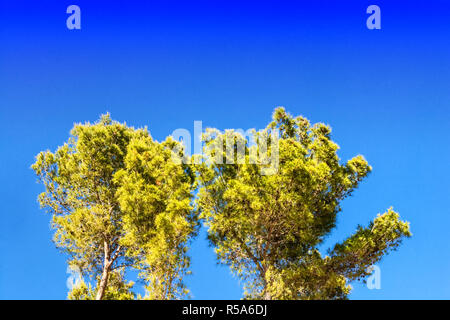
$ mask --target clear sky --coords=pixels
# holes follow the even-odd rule
[[[358,224],[365,224],[392,205],[410,224],[414,236],[381,263],[381,290],[368,290],[364,285],[354,284],[353,299],[450,299],[449,181],[450,51],[450,3],[446,1],[323,1],[171,0],[149,1],[46,1],[0,0],[0,215],[0,298],[66,299],[66,259],[51,243],[50,216],[40,210],[35,197],[43,190],[30,168],[36,154],[45,149],[53,150],[65,141],[74,122],[94,121],[108,110],[114,119],[139,127],[148,125],[153,136],[160,141],[177,128],[193,129],[194,119],[219,129],[265,127],[275,106],[283,106],[294,115],[302,114],[314,122],[326,122],[333,128],[333,138],[341,147],[339,154],[343,161],[362,153],[373,167],[373,172],[352,197],[344,201],[337,228],[327,242],[329,246],[352,233]],[[212,248],[207,245],[204,230],[191,246],[193,274],[186,281],[195,299],[237,299],[242,296],[239,284],[226,267],[217,265]],[[67,30],[66,9],[72,3],[81,7],[81,30]],[[368,30],[366,8],[373,3],[381,7],[381,30]]]

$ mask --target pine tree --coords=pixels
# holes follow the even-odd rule
[[[152,139],[147,129],[136,129],[111,120],[107,113],[97,123],[75,124],[68,141],[54,152],[47,151],[39,153],[32,167],[46,189],[39,197],[40,204],[52,214],[52,226],[55,230],[54,239],[56,246],[69,255],[69,265],[78,267],[84,276],[93,281],[94,285],[84,283],[69,294],[70,298],[90,298],[101,299],[106,298],[117,299],[134,298],[132,283],[125,280],[125,272],[131,269],[138,270],[151,298],[168,299],[183,297],[187,292],[182,280],[188,269],[187,245],[197,228],[197,220],[192,210],[194,178],[188,166],[175,164],[172,160],[172,153],[179,143],[169,138],[160,143]]]
[[[257,143],[249,144],[241,134],[231,129],[223,133],[210,129],[204,136],[206,161],[196,167],[200,186],[197,202],[198,209],[208,228],[209,238],[215,249],[220,262],[230,266],[232,270],[245,284],[245,297],[263,299],[345,299],[351,290],[349,282],[356,280],[364,280],[369,274],[368,267],[376,263],[390,251],[396,249],[403,239],[410,236],[409,224],[400,220],[398,214],[391,209],[375,218],[367,227],[358,227],[357,231],[346,240],[330,249],[326,255],[322,255],[318,248],[336,225],[337,216],[341,209],[340,203],[354,191],[365,177],[371,172],[371,168],[363,156],[359,155],[342,165],[337,155],[338,145],[332,141],[330,127],[321,123],[313,125],[304,117],[293,117],[282,108],[277,108],[273,115],[273,121],[263,130],[254,133]],[[264,136],[268,139],[267,158],[276,153],[279,160],[274,174],[263,174],[261,170],[265,163],[258,163],[252,156],[264,154],[260,141]],[[237,151],[244,146],[246,161],[238,161]],[[273,133],[279,132],[279,142],[272,145]],[[226,144],[232,141],[232,147]],[[216,160],[223,157],[223,162]]]

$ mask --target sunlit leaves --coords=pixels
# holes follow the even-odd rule
[[[136,129],[113,121],[105,114],[97,123],[76,124],[67,143],[57,149],[54,153],[47,151],[39,153],[32,167],[45,187],[45,191],[38,198],[41,205],[52,214],[52,226],[55,230],[54,239],[56,246],[68,254],[70,264],[79,267],[88,282],[70,292],[69,299],[92,299],[101,289],[102,274],[108,283],[101,296],[105,299],[130,299],[136,297],[132,292],[133,283],[126,281],[126,270],[137,269],[147,286],[149,296],[161,299],[179,298],[187,293],[182,280],[190,264],[186,254],[188,241],[195,232],[197,224],[191,202],[194,185],[193,175],[188,167],[174,164],[171,158],[173,147],[178,143],[169,138],[162,143],[154,141],[146,129]],[[169,254],[170,260],[164,260]]]
[[[340,202],[348,196],[370,172],[371,168],[363,156],[359,155],[342,164],[337,154],[338,145],[331,140],[331,128],[323,123],[311,125],[307,119],[301,116],[294,118],[281,107],[273,112],[273,120],[262,133],[276,129],[280,132],[278,173],[271,175],[262,175],[258,165],[247,162],[230,164],[215,162],[219,148],[213,153],[205,153],[210,157],[203,164],[197,167],[198,177],[201,187],[198,194],[197,206],[209,229],[209,239],[215,247],[219,261],[228,265],[243,282],[246,298],[287,299],[344,299],[351,290],[347,282],[367,275],[364,268],[378,261],[391,249],[397,247],[403,237],[409,235],[408,225],[400,221],[398,215],[391,211],[375,220],[368,230],[360,229],[357,234],[335,248],[330,257],[322,257],[317,248],[335,227],[337,214],[341,211]],[[235,132],[229,131],[222,133],[211,129],[203,136],[207,151],[210,146],[220,144]],[[255,146],[245,145],[247,159]],[[363,243],[369,243],[367,251],[359,252]],[[229,156],[224,148],[224,157]]]

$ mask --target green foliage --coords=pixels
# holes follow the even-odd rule
[[[411,235],[409,228],[409,224],[400,220],[398,214],[390,207],[387,212],[378,216],[365,228],[358,226],[357,232],[351,236],[342,243],[338,244],[329,252],[331,257],[328,262],[329,269],[344,275],[349,279],[360,279],[370,274],[367,271],[369,267],[379,261],[383,255],[387,254],[391,250],[395,250],[401,243],[402,237],[410,237]]]
[[[153,140],[146,129],[136,129],[113,121],[105,114],[97,123],[76,124],[67,143],[57,149],[54,153],[47,151],[39,153],[32,167],[45,187],[45,191],[39,197],[40,204],[52,214],[52,226],[55,230],[54,239],[55,245],[69,255],[69,264],[77,266],[84,275],[97,282],[95,290],[85,284],[70,293],[70,298],[92,298],[95,291],[97,299],[108,298],[119,299],[133,297],[131,290],[132,284],[126,282],[119,270],[137,269],[146,283],[149,294],[160,299],[183,297],[186,292],[181,280],[190,265],[186,254],[188,241],[195,234],[197,222],[192,212],[191,202],[194,185],[194,178],[188,167],[174,164],[171,159],[172,149],[179,144],[170,139],[160,143]],[[168,265],[162,266],[160,261],[166,261]],[[168,261],[167,252],[173,253]]]
[[[109,274],[108,285],[105,290],[103,298],[105,300],[132,300],[136,299],[136,295],[132,290],[134,283],[131,281],[127,282],[124,278],[124,269],[120,270],[114,270]],[[88,284],[83,280],[78,284],[69,292],[68,297],[69,300],[95,300],[96,296],[96,292],[98,291],[98,285],[101,279],[97,278],[97,285],[94,289],[90,283]]]
[[[77,286],[72,288],[70,292],[69,290],[68,297],[66,297],[70,300],[94,300],[95,298],[95,292],[92,288],[91,284],[86,284],[86,283],[83,279]]]
[[[175,163],[172,159],[172,151],[177,143],[170,138],[159,144],[152,142],[151,138],[147,136],[131,142],[125,160],[125,168],[116,174],[115,181],[122,186],[117,193],[118,200],[122,209],[126,214],[123,219],[124,227],[128,231],[122,242],[128,249],[128,256],[140,256],[139,263],[135,266],[141,271],[140,275],[147,283],[147,299],[173,299],[185,297],[188,292],[182,281],[182,277],[187,273],[189,265],[189,258],[186,254],[188,241],[196,232],[198,225],[197,218],[191,205],[192,191],[194,187],[195,177],[188,166]]]
[[[261,164],[252,162],[251,155],[264,153],[261,144],[249,145],[240,133],[230,130],[222,134],[215,130],[208,130],[203,138],[207,157],[205,162],[197,167],[197,174],[200,186],[197,202],[198,209],[209,230],[209,239],[215,247],[219,261],[230,266],[234,272],[245,284],[246,298],[285,299],[345,299],[351,289],[347,282],[367,276],[366,268],[379,261],[384,254],[398,246],[404,237],[410,236],[408,224],[399,220],[399,216],[391,210],[375,219],[367,229],[359,228],[356,234],[334,248],[327,257],[322,257],[317,248],[335,227],[337,214],[341,211],[340,202],[351,194],[363,179],[370,173],[371,169],[364,157],[359,155],[342,165],[337,155],[338,145],[331,140],[331,128],[323,124],[312,125],[303,117],[292,117],[282,108],[277,108],[273,115],[273,120],[265,129],[254,133],[257,138],[268,136],[274,130],[279,130],[280,137],[277,151],[270,142],[267,148],[269,156],[278,151],[279,160],[276,174],[266,175],[261,173]],[[226,140],[235,142],[232,149],[237,150],[242,143],[245,148],[245,162],[236,162],[236,157],[225,144]],[[224,163],[216,162],[221,155]]]
[[[203,218],[208,229],[209,239],[214,246],[220,262],[228,265],[243,282],[246,299],[346,299],[351,289],[349,281],[364,280],[369,274],[368,267],[378,262],[387,254],[398,247],[404,238],[411,236],[408,223],[401,221],[399,215],[390,208],[386,213],[377,216],[366,228],[359,226],[355,233],[322,256],[318,248],[335,227],[341,201],[351,195],[372,169],[360,154],[342,165],[337,155],[338,145],[332,141],[330,127],[321,123],[313,125],[304,117],[291,117],[282,107],[273,113],[273,120],[264,130],[254,131],[255,144],[251,144],[238,132],[228,129],[224,134],[210,128],[203,136],[206,158],[189,167],[178,160],[184,156],[182,144],[169,138],[162,142],[154,141],[146,129],[137,129],[113,121],[105,114],[97,123],[75,124],[68,141],[54,152],[46,151],[38,154],[32,167],[46,189],[39,197],[40,205],[51,213],[55,245],[69,255],[69,264],[81,270],[84,279],[68,293],[68,299],[113,299],[118,300],[141,299],[179,299],[189,297],[183,279],[189,272],[188,244],[199,228],[198,218]],[[134,283],[125,279],[129,270],[136,270],[147,289],[143,298],[133,292]],[[193,203],[194,191],[198,193],[194,209]]]

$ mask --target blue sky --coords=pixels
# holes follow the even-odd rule
[[[343,161],[362,153],[373,167],[373,172],[352,197],[344,201],[337,228],[326,242],[329,246],[352,233],[358,224],[365,224],[392,205],[410,224],[414,236],[381,263],[381,290],[368,290],[364,285],[355,284],[351,299],[450,299],[449,183],[450,75],[450,4],[445,1],[237,1],[233,0],[199,1],[45,1],[0,0],[0,178],[1,211],[0,222],[0,299],[66,299],[66,259],[51,243],[50,217],[38,208],[36,197],[42,190],[30,167],[40,150],[54,149],[65,141],[74,122],[94,121],[108,110],[114,119],[136,126],[148,126],[153,136],[160,141],[177,128],[193,129],[193,120],[202,120],[204,127],[237,128],[265,127],[275,106],[284,106],[293,114],[302,114],[314,122],[326,122],[333,128],[333,138],[341,147],[339,154]],[[192,245],[192,275],[186,281],[195,299],[237,299],[241,297],[241,289],[226,267],[218,266],[203,232]],[[381,7],[382,30],[367,30],[365,9],[373,3]],[[72,3],[81,7],[81,30],[67,30],[66,9]]]

